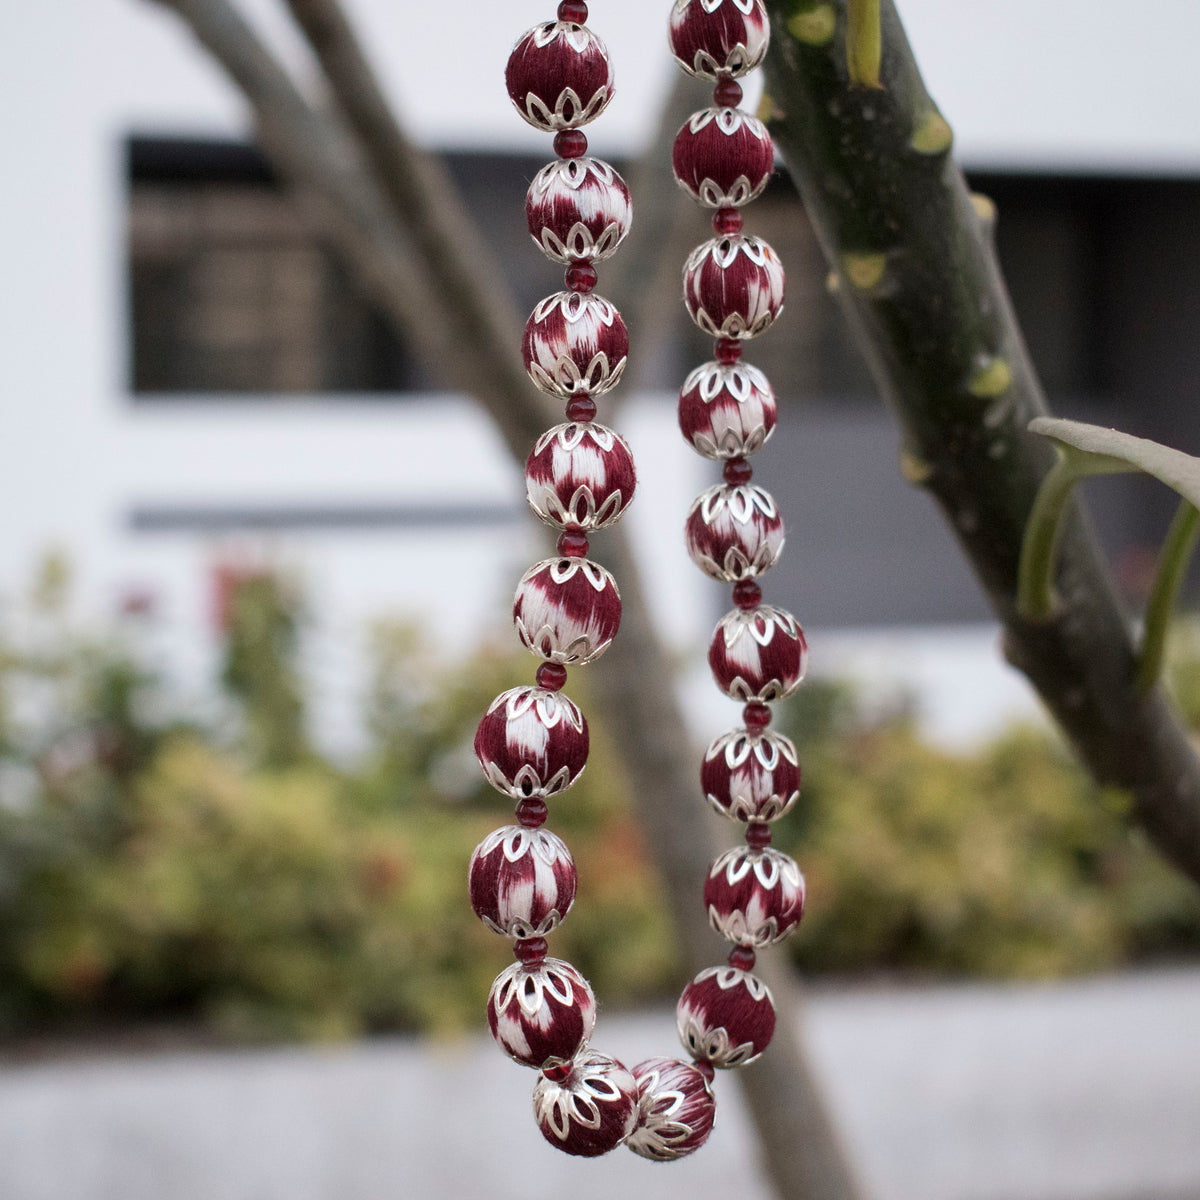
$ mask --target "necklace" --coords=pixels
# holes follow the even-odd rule
[[[704,755],[700,785],[716,810],[746,824],[745,842],[715,859],[702,892],[712,926],[734,944],[727,965],[703,970],[685,988],[676,1009],[679,1035],[693,1061],[655,1057],[630,1068],[590,1047],[597,1009],[590,985],[572,965],[547,955],[547,940],[574,903],[578,875],[566,843],[545,828],[549,799],[573,784],[586,764],[589,732],[581,711],[563,693],[569,666],[584,665],[602,654],[618,631],[621,608],[616,580],[587,556],[589,535],[617,521],[632,499],[637,478],[629,447],[619,435],[596,421],[596,399],[619,383],[628,353],[628,335],[615,306],[595,293],[595,263],[611,257],[630,228],[630,192],[613,167],[588,155],[583,126],[604,111],[614,92],[607,49],[586,24],[589,9],[581,0],[562,0],[554,20],[537,25],[519,40],[506,65],[507,92],[525,121],[552,135],[556,159],[538,172],[527,194],[526,215],[531,237],[547,256],[565,266],[565,289],[539,302],[527,322],[522,348],[527,372],[538,389],[566,402],[565,421],[540,436],[526,463],[527,498],[538,518],[560,531],[556,557],[537,563],[519,580],[512,613],[519,639],[541,661],[534,685],[511,688],[493,700],[478,727],[474,749],[489,783],[516,802],[516,823],[493,831],[473,852],[468,872],[471,906],[488,927],[512,940],[516,962],[496,977],[487,1002],[492,1036],[513,1060],[537,1070],[533,1114],[546,1140],[566,1153],[596,1157],[623,1142],[644,1157],[666,1162],[699,1149],[713,1129],[715,1070],[750,1063],[768,1046],[776,1021],[769,989],[751,973],[757,948],[781,941],[801,919],[804,883],[793,860],[771,848],[769,822],[786,812],[798,794],[799,769],[793,744],[769,729],[769,702],[793,691],[803,677],[807,644],[793,617],[764,604],[756,578],[779,559],[784,526],[771,496],[751,483],[750,455],[769,437],[776,420],[775,398],[763,373],[741,362],[741,342],[767,329],[783,306],[783,268],[765,241],[741,234],[740,207],[762,192],[774,166],[766,127],[740,109],[739,77],[762,63],[770,33],[762,0],[675,0],[668,25],[672,51],[685,72],[714,82],[714,105],[693,115],[676,136],[672,164],[681,187],[714,212],[715,237],[692,252],[684,269],[685,304],[693,320],[716,339],[715,359],[690,373],[678,398],[681,430],[698,453],[723,463],[723,479],[694,502],[684,527],[690,555],[707,575],[733,585],[734,610],[719,622],[707,657],[723,692],[744,702],[743,725],[715,740]]]

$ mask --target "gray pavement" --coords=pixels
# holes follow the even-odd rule
[[[563,1194],[581,1200],[640,1195],[666,1200],[767,1200],[746,1118],[731,1079],[720,1077],[718,1128],[702,1153],[678,1165],[649,1164],[623,1151],[589,1163],[566,1158],[545,1146],[528,1116],[532,1074],[510,1063],[482,1038],[447,1045],[381,1038],[345,1048],[168,1053],[62,1059],[0,1069],[0,1199],[5,1200],[512,1200]],[[814,1058],[875,1200],[1200,1200],[1200,970],[1189,969],[1040,987],[952,987],[821,992],[809,1000],[807,1019]],[[669,1012],[628,1017],[602,1014],[596,1045],[628,1061],[676,1051]]]

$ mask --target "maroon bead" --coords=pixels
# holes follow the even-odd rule
[[[762,593],[760,586],[752,579],[742,579],[735,584],[732,591],[732,598],[735,605],[744,610],[750,610],[758,606],[761,601]],[[539,684],[542,682],[539,675]]]
[[[559,554],[568,557],[585,557],[589,547],[589,541],[585,534],[577,530],[568,529],[558,538],[557,547]]]
[[[760,850],[770,845],[772,840],[772,833],[769,825],[764,822],[754,821],[747,825],[745,837],[746,843],[753,849]]]
[[[742,716],[743,722],[750,730],[758,730],[765,729],[770,722],[772,714],[769,705],[764,702],[755,700],[748,703],[744,706]]]
[[[713,221],[713,230],[720,235],[732,235],[740,232],[743,225],[742,215],[738,209],[730,207],[719,208],[714,214]]]
[[[568,421],[586,424],[592,422],[596,416],[597,406],[594,400],[588,395],[573,397],[566,406],[565,412]]]
[[[537,686],[552,691],[559,691],[564,687],[567,679],[567,672],[566,667],[558,663],[546,662],[539,666],[536,675]]]
[[[537,828],[544,824],[548,817],[548,807],[545,801],[539,797],[527,797],[519,802],[515,810],[516,819],[520,825],[526,828]]]
[[[524,965],[531,966],[541,962],[546,958],[548,943],[544,937],[533,937],[515,940],[513,947],[514,956]]]
[[[559,1062],[543,1067],[541,1073],[544,1077],[554,1083],[562,1083],[568,1078],[571,1072],[571,1064],[568,1062]]]
[[[713,92],[713,103],[718,107],[734,108],[741,102],[743,95],[743,90],[733,77],[728,75],[722,75],[718,80]]]
[[[740,339],[720,337],[715,340],[714,356],[718,362],[724,365],[730,365],[739,361],[742,356],[742,345]]]
[[[591,292],[596,285],[598,276],[594,267],[587,263],[572,263],[565,271],[565,285],[568,290],[584,293]]]
[[[553,142],[553,150],[558,157],[566,159],[581,157],[586,154],[588,143],[587,136],[579,129],[565,129],[556,133]]]
[[[753,475],[753,469],[750,463],[743,457],[736,457],[726,460],[723,469],[723,478],[725,483],[732,487],[744,486],[749,483]]]
[[[586,23],[588,16],[588,6],[581,0],[562,0],[557,9],[557,20],[561,22],[567,22],[581,25]]]
[[[745,971],[751,971],[756,961],[756,955],[754,950],[751,946],[737,945],[730,953],[727,960],[730,966]]]
[[[714,1066],[709,1060],[701,1058],[693,1060],[696,1068],[710,1084],[714,1081],[716,1072]]]

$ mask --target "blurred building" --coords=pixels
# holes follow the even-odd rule
[[[65,0],[0,12],[8,186],[2,204],[7,435],[0,442],[0,593],[12,596],[46,547],[62,547],[75,564],[88,608],[104,613],[131,592],[155,597],[171,662],[186,680],[209,671],[208,582],[214,563],[241,557],[272,560],[306,577],[318,628],[311,662],[331,723],[351,712],[354,674],[344,669],[373,613],[406,613],[433,624],[456,647],[502,620],[505,596],[539,542],[521,503],[520,477],[482,414],[426,377],[253,147],[245,103],[172,15],[145,0]],[[1200,452],[1194,409],[1200,382],[1200,141],[1193,123],[1200,91],[1189,53],[1200,34],[1200,13],[1163,0],[1142,6],[1134,29],[1117,3],[1007,4],[1000,14],[946,0],[909,0],[901,6],[931,90],[956,130],[959,159],[1000,210],[997,244],[1036,361],[1058,410]],[[750,224],[776,245],[789,269],[789,309],[752,355],[773,379],[787,414],[761,463],[789,523],[789,548],[770,586],[807,624],[825,628],[987,622],[985,604],[930,502],[901,481],[897,440],[824,288],[825,267],[790,186],[782,179],[753,210]],[[510,268],[523,304],[557,285],[522,230],[523,189],[549,149],[507,106],[499,75],[515,31],[545,16],[533,2],[487,5],[450,31],[436,8],[347,0],[402,115],[421,141],[445,154],[460,188]],[[673,431],[672,391],[708,349],[679,312],[621,422],[648,468],[631,518],[669,634],[680,647],[703,641],[718,599],[652,518],[683,510],[709,474]],[[622,0],[595,20],[613,51],[620,94],[592,135],[596,153],[627,161],[643,148],[673,72],[642,2]],[[1121,477],[1094,486],[1103,538],[1135,598],[1174,503],[1160,486]],[[250,0],[243,6],[302,77],[312,68],[280,5]]]

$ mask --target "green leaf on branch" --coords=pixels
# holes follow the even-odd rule
[[[1055,612],[1054,583],[1056,551],[1066,505],[1075,482],[1093,475],[1141,472],[1160,480],[1182,496],[1182,503],[1165,541],[1145,618],[1145,626],[1137,682],[1142,691],[1152,687],[1161,673],[1167,627],[1191,557],[1200,536],[1200,458],[1113,429],[1057,418],[1039,417],[1029,423],[1029,431],[1051,438],[1060,457],[1043,480],[1030,513],[1021,552],[1018,587],[1018,611],[1029,621],[1051,620]]]
[[[847,64],[851,86],[877,89],[881,87],[880,74],[882,42],[879,0],[848,0],[847,8],[848,20],[846,39]]]

